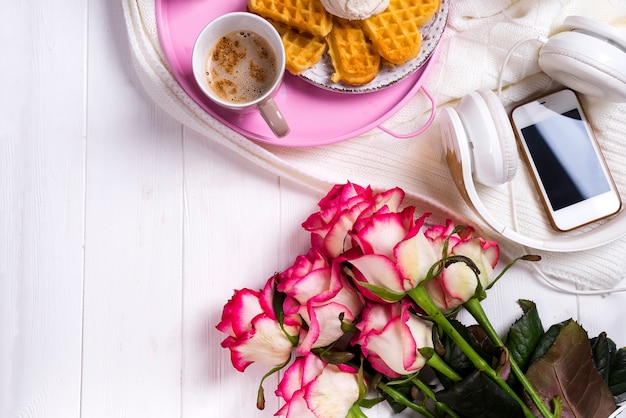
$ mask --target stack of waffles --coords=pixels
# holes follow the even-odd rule
[[[431,19],[440,7],[440,0],[391,0],[389,6],[385,11],[363,20],[347,20],[329,14],[319,0],[248,0],[248,9],[272,22],[281,34],[287,57],[287,70],[296,76],[316,64],[327,51],[335,68],[331,78],[333,82],[342,82],[355,86],[360,86],[368,83],[376,77],[380,70],[381,65],[401,65],[419,55],[422,43],[420,28]]]

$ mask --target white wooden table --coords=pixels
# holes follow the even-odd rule
[[[266,383],[267,407],[263,413],[255,409],[256,387],[265,370],[253,366],[243,375],[230,366],[229,353],[219,346],[222,336],[215,329],[223,305],[237,287],[259,288],[270,275],[289,266],[296,255],[307,249],[308,235],[299,227],[321,197],[259,168],[182,126],[154,105],[142,91],[131,65],[119,1],[61,0],[3,1],[0,7],[0,285],[0,417],[271,417],[279,405],[273,394],[276,378]],[[491,293],[485,304],[501,330],[518,316],[517,298],[536,300],[546,326],[573,316],[594,336],[605,329],[620,347],[626,345],[624,321],[626,294],[581,297],[559,294],[516,268]],[[390,416],[385,410],[371,416]]]

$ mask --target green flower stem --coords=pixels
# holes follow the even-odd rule
[[[446,404],[442,402],[437,401],[436,395],[432,389],[426,384],[420,380],[415,378],[410,381],[426,396],[433,401],[438,409],[444,412],[449,416],[453,418],[459,418],[459,415]]]
[[[437,418],[434,414],[424,407],[420,405],[413,403],[402,394],[384,383],[380,382],[377,387],[391,397],[394,401],[407,407],[417,412],[426,418]]]
[[[420,285],[406,293],[414,300],[414,302],[427,313],[432,320],[437,323],[442,330],[457,344],[473,363],[475,367],[487,375],[513,398],[521,407],[526,417],[531,418],[535,418],[532,412],[510,386],[490,366],[471,346],[458,332],[434,303],[423,285]]]
[[[257,404],[256,402],[257,409],[262,410],[265,408],[265,402],[263,384],[266,379],[273,374],[277,372],[286,366],[291,360],[291,356],[281,365],[277,366],[264,375],[259,383],[259,387],[257,393]]]
[[[493,327],[482,307],[482,306],[478,300],[473,298],[466,302],[464,306],[483,328],[493,343],[501,347],[505,346],[503,341]],[[513,357],[509,357],[511,368],[514,374],[518,378],[524,389],[544,418],[551,418],[554,416],[547,406],[543,401],[530,382],[526,377]]]
[[[347,418],[368,418],[367,416],[361,409],[358,405],[353,405],[349,412],[347,416]]]
[[[433,350],[430,354],[430,358],[427,360],[427,364],[433,369],[439,372],[454,382],[462,381],[462,377],[453,369]]]

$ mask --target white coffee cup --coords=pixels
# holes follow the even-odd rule
[[[289,127],[273,98],[280,87],[285,70],[285,53],[281,37],[273,26],[264,18],[248,12],[231,12],[223,15],[210,22],[200,33],[194,45],[192,56],[192,68],[196,82],[206,96],[215,103],[227,109],[245,113],[258,109],[273,133],[279,138],[289,134]],[[271,58],[265,61],[256,55],[255,61],[251,64],[253,53],[251,46],[236,59],[233,54],[233,47],[239,52],[246,50],[245,36],[259,37],[265,40],[271,49],[269,56],[275,56],[275,67],[272,71],[269,64],[265,68],[263,62],[271,62]],[[241,59],[246,62],[246,72],[239,71],[237,76],[225,71],[234,58],[237,62]],[[254,85],[255,94],[240,94],[248,83],[254,83],[261,79],[263,83]],[[248,68],[262,68],[254,73],[263,75],[259,77],[251,77]],[[207,65],[215,66],[216,70],[208,70]],[[215,87],[227,85],[228,89]]]

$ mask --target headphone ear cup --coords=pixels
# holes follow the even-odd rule
[[[519,160],[515,135],[508,116],[505,109],[500,100],[495,93],[489,90],[478,90],[489,110],[498,135],[502,158],[502,179],[501,183],[505,183],[511,181],[515,176],[517,169]]]
[[[476,181],[489,186],[498,186],[512,180],[517,170],[518,158],[514,134],[505,110],[494,92],[487,90],[480,90],[471,93],[462,98],[458,106],[457,111],[466,131],[472,157],[472,165]]]
[[[538,62],[541,69],[552,78],[564,85],[583,94],[615,102],[626,102],[626,44],[626,37],[620,32],[611,27],[589,19],[577,16],[569,16],[564,25],[572,27],[570,31],[562,32],[550,37],[540,51]]]

